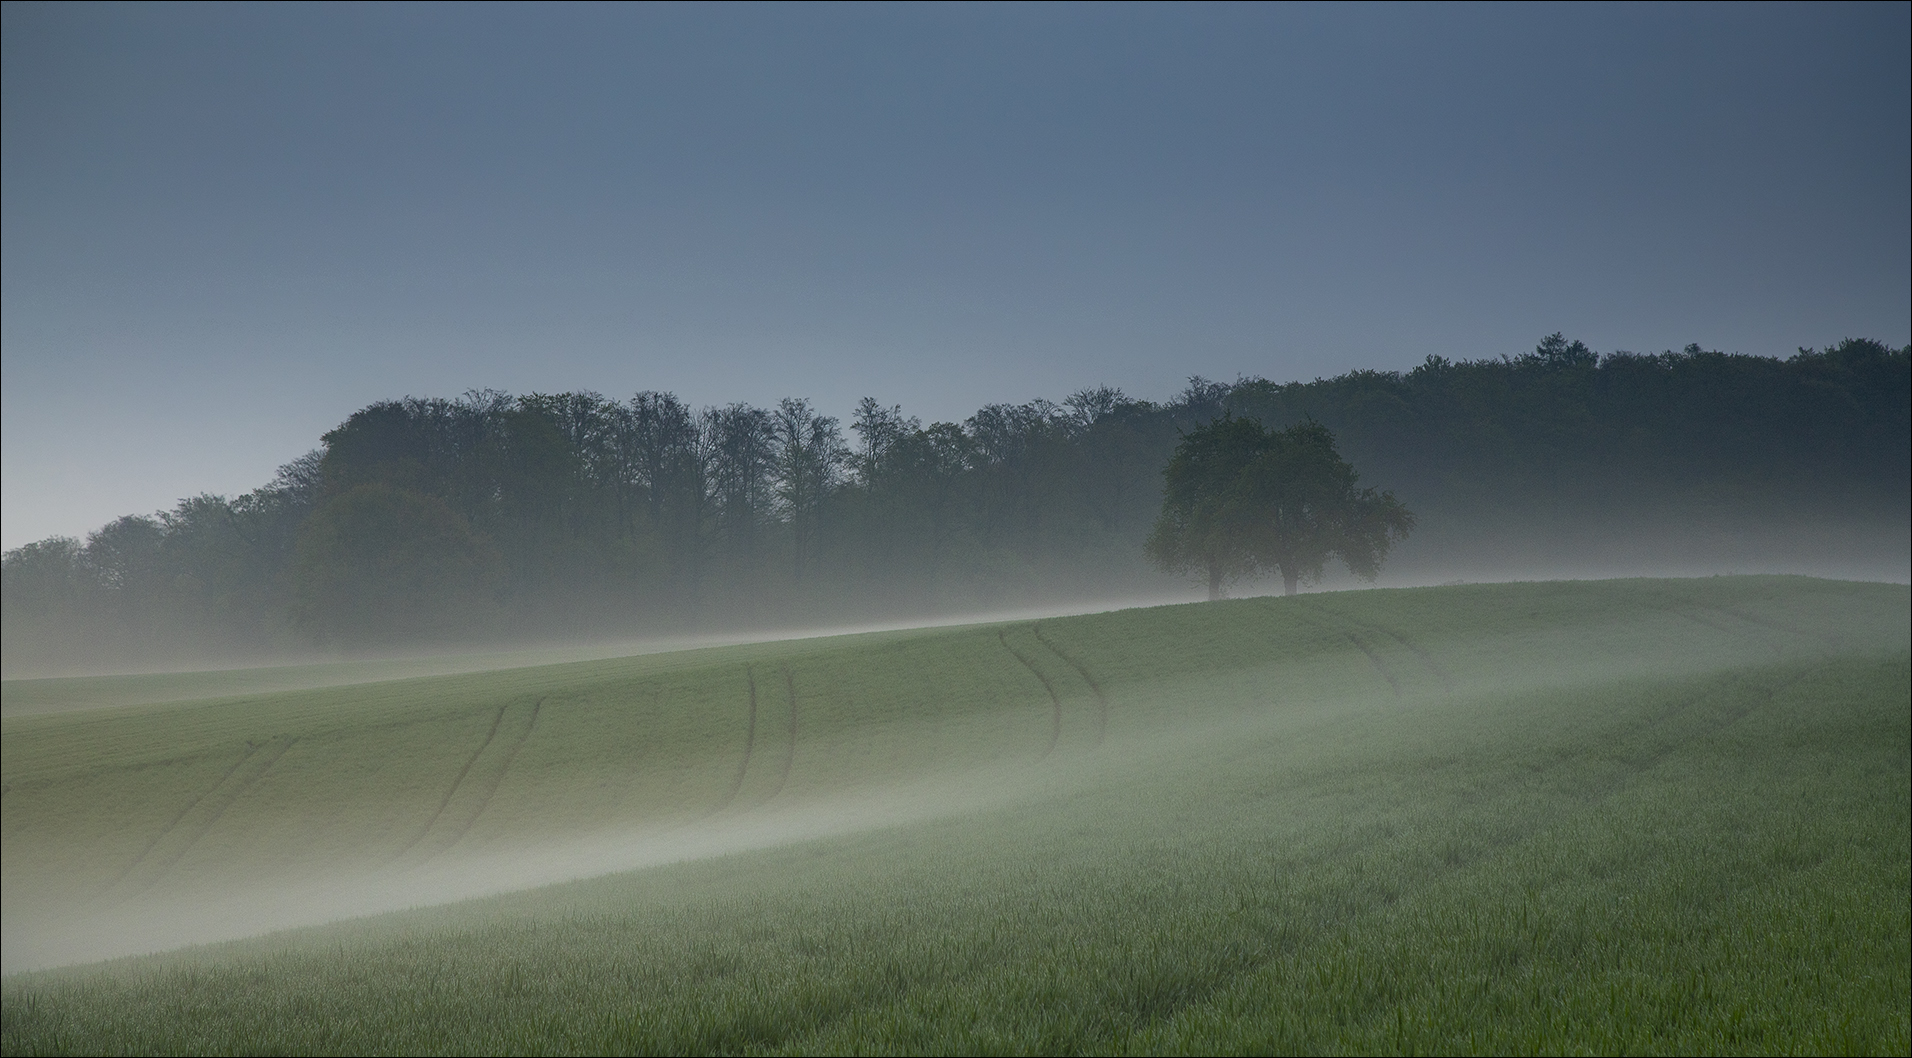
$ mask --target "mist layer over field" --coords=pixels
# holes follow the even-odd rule
[[[626,658],[9,719],[5,731],[5,955],[7,972],[168,948],[667,863],[873,830],[905,833],[933,818],[1106,802],[1112,821],[1140,808],[1127,791],[1154,785],[1200,787],[1203,762],[1255,744],[1271,747],[1270,774],[1315,773],[1378,739],[1455,738],[1537,724],[1536,734],[1604,722],[1601,715],[1532,704],[1561,697],[1585,699],[1760,667],[1905,648],[1908,632],[1904,588],[1780,578],[1720,578],[1698,581],[1492,585],[1252,599],[989,625],[730,646]]]
[[[291,928],[544,886],[555,883],[904,825],[992,806],[1028,791],[1028,775],[1015,773],[873,790],[864,794],[761,809],[730,818],[543,840],[531,837],[473,852],[448,851],[416,866],[343,858],[328,871],[309,871],[295,875],[239,868],[209,882],[205,893],[140,891],[116,901],[78,902],[59,909],[45,905],[8,912],[5,972],[100,960],[253,936]]]
[[[0,715],[11,716],[190,701],[353,686],[422,677],[467,674],[767,642],[783,642],[888,631],[902,631],[1021,620],[1026,621],[1183,601],[1179,592],[1169,597],[1125,598],[980,612],[902,622],[866,622],[726,633],[688,634],[637,639],[577,640],[561,643],[531,642],[482,651],[401,649],[343,659],[333,653],[300,663],[259,664],[215,669],[164,668],[147,671],[10,679],[0,682]]]

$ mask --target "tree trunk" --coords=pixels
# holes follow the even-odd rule
[[[1284,584],[1284,594],[1290,597],[1298,593],[1298,573],[1284,568],[1282,572]]]
[[[1222,572],[1219,566],[1210,566],[1208,573],[1208,597],[1211,602],[1224,598],[1222,583]]]

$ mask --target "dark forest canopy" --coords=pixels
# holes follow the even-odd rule
[[[645,392],[623,401],[587,393],[390,400],[362,408],[263,488],[236,498],[200,495],[154,516],[127,515],[80,540],[52,537],[4,555],[5,655],[9,672],[327,645],[359,649],[427,642],[645,633],[901,617],[1031,602],[1120,597],[1174,586],[1151,570],[1142,545],[1162,507],[1163,469],[1181,436],[1229,411],[1280,430],[1310,420],[1329,428],[1364,485],[1389,489],[1418,514],[1422,528],[1393,568],[1466,555],[1482,576],[1499,553],[1563,556],[1589,535],[1837,520],[1903,528],[1912,509],[1912,350],[1859,339],[1781,359],[1702,351],[1600,355],[1556,333],[1522,356],[1453,362],[1434,357],[1409,372],[1359,371],[1311,382],[1191,380],[1186,390],[1159,404],[1094,387],[1062,400],[985,406],[962,423],[925,423],[866,397],[847,427],[801,400],[692,409],[670,393]]]

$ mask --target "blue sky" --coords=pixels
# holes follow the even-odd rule
[[[1851,336],[1912,341],[1912,19],[1907,5],[1505,6],[99,6],[6,4],[0,229],[0,534],[8,548],[198,494],[254,488],[357,408],[379,398],[464,392],[669,389],[697,404],[803,396],[842,416],[866,393],[930,420],[1102,383],[1161,399],[1192,374],[1290,379],[1519,352],[1556,329],[1602,350],[1704,346],[1773,356]]]

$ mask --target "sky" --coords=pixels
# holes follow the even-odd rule
[[[696,405],[803,397],[841,418],[866,394],[930,421],[1103,384],[1162,400],[1191,377],[1297,379],[1523,352],[1555,330],[1604,351],[1703,347],[1773,356],[1854,336],[1912,342],[1912,5],[1435,6],[59,5],[8,2],[0,12],[0,544],[7,548],[171,506],[182,496],[250,491],[368,402],[489,387],[515,392],[671,390]]]

